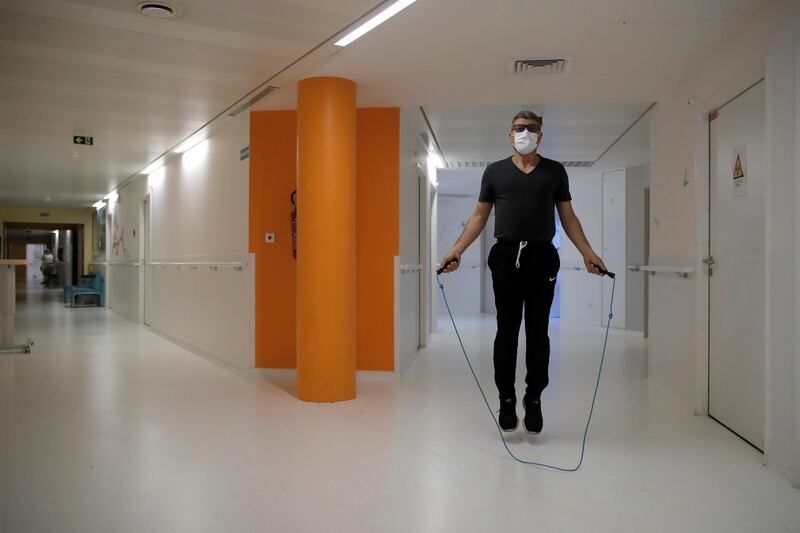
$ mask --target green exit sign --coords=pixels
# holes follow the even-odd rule
[[[83,145],[93,145],[93,137],[87,136],[73,136],[73,142],[74,144]]]

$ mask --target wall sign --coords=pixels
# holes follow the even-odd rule
[[[73,144],[84,145],[89,145],[89,146],[93,145],[93,137],[89,136],[75,136],[74,134],[73,139]]]
[[[747,145],[746,144],[736,147],[733,151],[732,176],[734,187],[734,196],[742,198],[746,196],[746,188],[747,184],[746,180],[747,170],[746,163],[747,149]]]

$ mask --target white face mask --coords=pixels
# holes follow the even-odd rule
[[[538,148],[538,134],[526,130],[520,133],[514,132],[514,146],[517,152],[521,154],[526,155],[533,153]]]

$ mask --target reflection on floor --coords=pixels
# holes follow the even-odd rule
[[[756,451],[707,418],[693,416],[645,379],[646,354],[644,340],[626,335],[613,335],[583,469],[572,475],[519,466],[506,456],[446,323],[403,378],[360,377],[358,400],[338,405],[315,405],[298,402],[280,381],[241,375],[176,346],[140,326],[99,308],[64,309],[59,292],[36,287],[21,291],[17,322],[19,338],[34,337],[34,355],[0,358],[0,532],[234,532],[255,531],[296,532],[695,531],[800,531],[800,494],[778,475],[762,467]],[[601,333],[554,324],[551,385],[544,396],[545,432],[538,438],[515,434],[512,446],[521,456],[567,464],[575,461],[598,361]],[[460,317],[464,340],[494,401],[490,355],[493,326],[491,317]]]

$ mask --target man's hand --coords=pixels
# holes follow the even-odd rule
[[[439,268],[443,268],[443,273],[449,273],[454,271],[458,269],[460,265],[461,258],[461,254],[456,251],[452,250],[444,256],[439,265]]]
[[[593,274],[602,276],[600,269],[607,271],[608,270],[603,261],[593,250],[590,250],[583,256],[584,262],[588,272]]]

